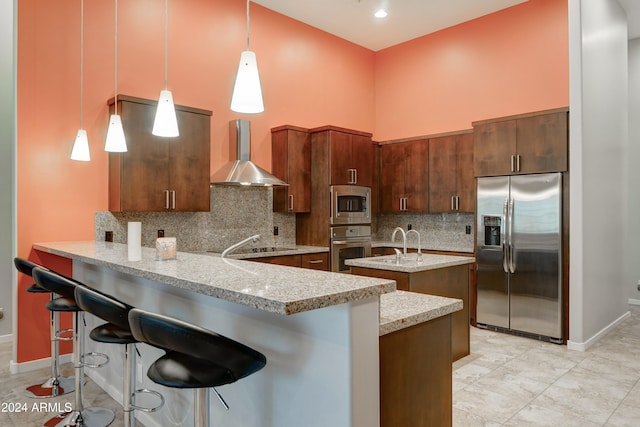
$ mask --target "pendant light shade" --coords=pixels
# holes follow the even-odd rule
[[[127,148],[126,141],[122,124],[121,118],[118,114],[117,83],[118,79],[117,75],[118,39],[118,0],[114,0],[115,7],[114,54],[114,91],[115,95],[114,104],[114,114],[111,114],[108,126],[104,150],[108,152],[126,152]]]
[[[84,0],[81,0],[81,5],[80,40],[80,119],[80,129],[78,130],[71,154],[71,160],[82,161],[90,161],[90,153],[87,133],[83,128],[83,77],[84,27]]]
[[[71,160],[84,161],[90,161],[90,153],[88,139],[86,131],[83,129],[79,129],[73,147],[71,154]]]
[[[235,82],[231,104],[231,110],[241,113],[259,113],[264,111],[263,99],[256,57],[254,52],[248,50],[242,52]]]
[[[231,110],[236,112],[253,114],[263,112],[264,110],[262,92],[255,53],[251,51],[249,47],[250,33],[250,18],[249,11],[250,1],[247,0],[246,7],[246,50],[242,52],[235,81],[231,104]]]
[[[105,146],[105,151],[110,152],[126,152],[127,148],[126,141],[122,124],[120,115],[112,114],[110,117],[109,127],[108,127]]]
[[[164,54],[165,58],[164,70],[165,80],[165,89],[161,91],[155,116],[152,134],[161,137],[179,137],[179,131],[175,108],[171,91],[167,90],[168,80],[168,0],[165,0],[165,50]]]
[[[179,132],[175,108],[171,91],[167,90],[161,90],[153,127],[152,134],[161,137],[175,137],[179,136]]]

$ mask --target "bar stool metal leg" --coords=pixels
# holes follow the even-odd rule
[[[64,377],[60,375],[59,350],[59,341],[66,339],[58,337],[60,332],[58,329],[60,323],[59,318],[59,312],[50,311],[51,369],[51,377],[42,383],[33,385],[26,388],[24,392],[25,396],[31,398],[48,398],[63,395],[74,391],[74,377],[70,376]],[[55,299],[55,295],[51,293],[51,300]]]
[[[84,313],[80,311],[76,311],[74,318],[75,328],[74,343],[75,387],[76,387],[75,402],[74,410],[68,413],[64,413],[52,418],[44,423],[44,427],[64,427],[68,426],[105,427],[109,425],[114,420],[115,416],[114,412],[105,408],[95,407],[83,408],[83,401],[84,365],[83,359],[84,351]]]
[[[210,388],[199,388],[194,390],[194,427],[209,427],[210,417],[209,406]]]

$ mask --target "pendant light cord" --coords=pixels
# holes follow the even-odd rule
[[[84,51],[84,0],[81,0],[81,12],[80,35],[80,92],[80,129],[84,128],[83,127],[83,73]]]
[[[165,0],[165,39],[164,54],[165,80],[164,82],[165,90],[168,90],[168,0]]]
[[[250,0],[247,0],[246,15],[246,19],[247,23],[246,28],[246,50],[249,51],[250,49],[250,16],[249,12],[250,4]]]
[[[118,114],[117,107],[117,73],[118,69],[117,65],[118,41],[118,0],[115,0],[115,16],[114,21],[115,25],[114,34],[114,111],[116,116]]]

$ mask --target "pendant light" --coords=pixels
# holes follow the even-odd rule
[[[90,153],[88,139],[86,131],[83,128],[83,68],[84,34],[84,0],[81,0],[81,6],[80,41],[80,126],[71,153],[71,160],[84,161],[90,161]]]
[[[250,29],[249,0],[247,0],[246,15],[246,50],[242,52],[234,87],[231,103],[231,110],[241,113],[259,113],[264,111],[262,93],[257,65],[256,54],[249,49]]]
[[[114,91],[115,95],[114,106],[114,114],[111,114],[105,144],[105,151],[110,152],[127,152],[127,147],[125,137],[120,115],[118,115],[117,84],[117,66],[118,26],[118,0],[115,0],[115,26],[114,35],[115,39],[114,48]]]
[[[179,136],[179,132],[175,108],[171,91],[168,90],[168,0],[165,0],[165,47],[164,54],[165,58],[164,69],[165,82],[164,89],[160,93],[158,104],[153,126],[152,134],[161,137],[175,137]]]

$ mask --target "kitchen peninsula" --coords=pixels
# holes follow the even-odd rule
[[[267,358],[267,367],[260,373],[218,389],[232,408],[226,412],[214,401],[211,405],[212,418],[218,425],[267,426],[376,426],[380,424],[380,376],[379,337],[439,319],[449,320],[450,314],[461,308],[460,300],[431,298],[426,306],[402,315],[393,310],[392,302],[403,295],[396,294],[393,280],[369,278],[179,252],[176,261],[155,261],[155,249],[142,248],[142,261],[127,261],[127,245],[108,242],[89,241],[34,244],[34,249],[73,259],[73,278],[134,306],[178,318],[208,328],[237,340],[264,353]],[[192,394],[188,391],[162,389],[168,404],[163,410],[153,414],[139,414],[146,426],[180,424],[182,420],[190,417]],[[120,349],[87,341],[87,348],[107,353],[113,361],[101,370],[89,370],[89,375],[115,398],[119,399],[121,380]],[[141,345],[143,371],[162,353],[157,349]],[[88,316],[88,329],[102,322]],[[154,387],[144,378],[144,386]],[[380,297],[384,294],[392,296],[389,300]]]

